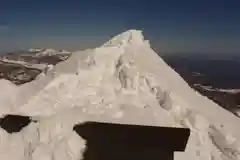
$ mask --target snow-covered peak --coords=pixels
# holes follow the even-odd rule
[[[50,55],[57,53],[57,51],[53,49],[45,49],[41,50],[38,54],[37,52],[37,56],[41,56]]]
[[[44,49],[43,53],[51,53],[58,52],[56,50],[52,49]]]
[[[27,50],[30,52],[39,52],[43,50],[44,49],[39,48],[41,49],[35,48],[31,48]]]
[[[52,49],[38,48],[31,48],[27,50],[30,52],[41,52],[43,54],[53,53],[58,52],[56,50]]]
[[[70,54],[70,52],[63,50],[58,51],[53,49],[43,49],[39,51],[36,55],[37,56],[51,56],[61,54]]]
[[[81,148],[86,147],[72,129],[74,124],[87,121],[95,121],[108,122],[175,127],[186,127],[192,129],[186,152],[180,154],[174,159],[181,160],[185,159],[204,160],[210,159],[219,160],[240,160],[240,149],[239,144],[240,136],[239,119],[216,104],[201,95],[190,88],[185,81],[156,54],[145,41],[141,31],[135,30],[130,30],[116,36],[97,49],[76,52],[70,56],[67,60],[57,64],[54,68],[47,71],[46,76],[41,76],[33,82],[23,85],[18,91],[18,95],[13,98],[8,98],[7,105],[2,104],[0,114],[7,113],[21,114],[35,117],[40,117],[38,123],[30,125],[19,133],[12,135],[7,135],[4,131],[0,129],[0,139],[6,140],[0,143],[0,155],[4,155],[4,159],[27,159],[31,160],[46,159],[70,159],[75,160],[80,159]]]
[[[128,44],[135,43],[140,43],[140,44],[144,42],[144,37],[141,30],[130,30],[126,31],[114,37],[110,40],[103,44],[103,46],[107,47],[108,46],[116,46]]]

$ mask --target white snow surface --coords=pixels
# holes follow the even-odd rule
[[[72,129],[75,124],[91,120],[105,122],[175,127],[187,127],[191,129],[191,134],[185,152],[175,154],[175,160],[240,160],[240,119],[239,119],[210,100],[195,91],[151,49],[149,43],[144,38],[141,31],[137,30],[129,30],[113,38],[98,48],[75,52],[65,61],[58,64],[44,75],[38,76],[36,80],[18,87],[5,80],[0,81],[1,88],[9,92],[0,93],[0,115],[11,114],[18,114],[31,116],[39,121],[36,123],[32,123],[18,133],[13,134],[9,134],[4,130],[0,128],[0,158],[11,160],[76,160],[81,159],[85,147],[85,141],[78,136]]]

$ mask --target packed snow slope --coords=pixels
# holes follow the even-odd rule
[[[46,75],[42,74],[35,80],[31,82],[18,87],[4,80],[0,81],[0,85],[9,92],[0,94],[0,115],[3,116],[7,114],[18,114],[30,116],[38,120],[36,123],[31,123],[18,133],[13,134],[9,134],[4,130],[0,128],[0,158],[11,160],[76,160],[81,159],[85,147],[85,141],[78,136],[72,129],[75,124],[90,120],[95,121],[129,124],[135,124],[161,126],[176,127],[186,127],[191,129],[191,134],[185,153],[175,153],[175,160],[240,160],[240,148],[239,144],[240,136],[240,120],[232,114],[190,88],[187,83],[156,54],[151,48],[148,41],[144,40],[142,32],[137,30],[129,30],[113,38],[98,48],[81,51],[73,53],[69,59],[56,65],[53,69],[49,70]]]

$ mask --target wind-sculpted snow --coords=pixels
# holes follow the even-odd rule
[[[10,90],[17,90],[15,95],[9,94],[6,98],[6,103],[1,99],[1,115],[12,113],[30,116],[37,121],[22,129],[19,133],[9,134],[0,128],[0,153],[1,159],[15,160],[65,160],[69,159],[76,160],[80,158],[85,147],[85,142],[72,129],[75,124],[90,120],[94,121],[161,126],[176,127],[186,127],[191,129],[191,136],[185,153],[176,153],[176,160],[190,159],[199,160],[223,160],[227,159],[236,160],[240,160],[239,142],[240,136],[239,119],[229,113],[211,101],[192,90],[183,79],[168,66],[150,47],[148,41],[145,41],[141,31],[131,30],[115,37],[99,48],[73,53],[71,57],[65,61],[58,64],[44,75],[40,75],[36,80],[18,87],[9,85]]]

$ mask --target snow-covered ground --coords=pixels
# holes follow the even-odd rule
[[[195,91],[150,48],[149,42],[145,40],[141,32],[136,30],[130,30],[112,38],[100,47],[83,51],[79,51],[72,54],[70,58],[58,64],[45,75],[39,75],[36,80],[18,87],[5,80],[0,80],[0,86],[8,92],[0,92],[0,115],[3,116],[7,114],[18,114],[30,116],[39,121],[35,123],[31,123],[21,131],[19,133],[9,134],[4,130],[0,128],[0,158],[11,160],[65,160],[69,159],[76,160],[80,158],[85,147],[85,142],[72,129],[74,124],[90,120],[95,121],[129,124],[134,124],[175,127],[187,127],[191,129],[191,135],[185,152],[175,154],[175,160],[240,160],[240,119],[239,119],[210,100]]]

